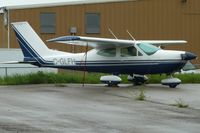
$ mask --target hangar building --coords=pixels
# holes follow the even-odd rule
[[[113,38],[108,29],[111,29],[118,38],[131,39],[127,33],[127,29],[136,39],[141,39],[145,40],[149,39],[154,40],[161,39],[159,40],[176,39],[187,40],[189,44],[178,46],[170,46],[169,49],[175,49],[191,51],[199,55],[200,51],[200,0],[84,0],[73,2],[69,0],[65,2],[18,6],[6,6],[1,8],[0,13],[0,48],[18,48],[18,45],[16,41],[15,36],[10,26],[10,22],[23,21],[28,21],[44,41],[48,39],[60,36],[73,34],[71,35],[92,36]],[[49,47],[52,48],[67,51],[80,52],[85,50],[85,48],[76,46],[75,49],[70,46],[62,44],[50,44]]]

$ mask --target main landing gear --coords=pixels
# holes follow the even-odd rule
[[[104,83],[108,85],[108,87],[118,86],[118,84],[120,84],[122,80],[119,76],[113,75],[108,75],[106,76],[101,76],[100,80],[103,84]],[[130,81],[133,82],[134,85],[140,85],[144,84],[148,81],[148,77],[144,75],[133,74],[131,75],[130,75],[126,78]],[[168,77],[170,78],[168,78],[161,80],[161,84],[164,85],[169,86],[171,88],[177,88],[175,87],[181,83],[181,80],[177,78],[174,78],[172,75],[172,74]]]
[[[132,74],[134,75],[130,75],[127,77],[129,81],[133,82],[135,86],[136,85],[140,85],[144,84],[148,81],[148,77],[144,75]],[[174,78],[172,75],[172,74],[168,77],[170,78],[164,79],[160,82],[162,83],[160,84],[168,86],[171,88],[177,88],[175,87],[181,83],[181,80],[177,78]]]
[[[104,83],[108,85],[108,87],[118,86],[119,83],[121,83],[122,79],[119,77],[115,75],[109,75],[107,76],[101,76],[100,80],[103,84]]]
[[[163,79],[161,82],[162,85],[165,85],[170,87],[171,88],[177,88],[175,87],[181,83],[181,80],[177,78],[174,78],[171,74],[170,77],[166,79]]]
[[[148,77],[144,75],[133,74],[131,75],[130,75],[127,77],[128,81],[133,82],[134,85],[140,85],[144,84],[148,81]]]
[[[108,85],[108,87],[118,86],[118,84],[120,84],[122,80],[119,76],[113,75],[108,75],[106,76],[101,76],[100,80],[103,84],[104,83]],[[128,81],[133,82],[134,85],[141,85],[147,82],[148,81],[148,77],[144,75],[133,74],[131,75],[130,75],[127,77]]]

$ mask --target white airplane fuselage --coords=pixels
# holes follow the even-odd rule
[[[195,54],[183,51],[164,50],[157,47],[149,43],[167,43],[186,42],[184,41],[138,41],[137,43],[133,41],[109,39],[96,38],[80,37],[68,36],[59,38],[54,40],[60,41],[64,39],[65,40],[80,40],[89,42],[90,46],[96,47],[86,53],[70,53],[59,51],[49,49],[35,32],[30,25],[26,22],[18,22],[12,24],[17,39],[24,55],[24,63],[29,63],[41,67],[49,67],[67,69],[84,71],[93,72],[97,72],[119,74],[138,74],[142,75],[147,74],[160,74],[165,73],[170,74],[174,72],[179,71],[186,63],[188,61],[196,58]]]
[[[101,56],[97,54],[98,50],[96,49],[91,50],[86,53],[77,53],[79,54],[66,53],[55,55],[51,57],[45,57],[44,60],[50,61],[52,62],[51,66],[50,64],[37,64],[46,67],[50,67],[66,69],[79,70],[83,71],[96,72],[110,73],[129,74],[142,74],[140,75],[147,74],[169,73],[172,73],[179,70],[186,64],[187,60],[183,60],[181,56],[181,55],[186,53],[183,51],[161,50],[163,49],[161,49],[157,51],[157,52],[150,56],[147,55],[141,51],[140,52],[144,55],[140,56],[121,57],[119,47],[115,50],[117,51],[115,57],[107,57]]]

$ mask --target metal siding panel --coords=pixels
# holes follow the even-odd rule
[[[192,0],[184,4],[180,2],[180,0],[143,0],[134,2],[134,1],[114,3],[90,4],[83,5],[67,6],[58,7],[50,8],[43,8],[20,10],[12,10],[11,21],[18,21],[25,20],[29,21],[34,28],[39,34],[39,14],[41,11],[50,12],[56,12],[57,18],[56,34],[40,34],[43,40],[63,35],[69,35],[69,28],[72,26],[76,26],[78,31],[77,35],[97,36],[104,37],[108,37],[113,38],[109,32],[107,27],[110,27],[116,35],[120,38],[130,38],[126,32],[127,28],[131,32],[136,39],[186,39],[189,43],[188,45],[180,46],[171,46],[167,48],[172,49],[179,49],[191,51],[196,53],[200,53],[200,49],[199,45],[200,39],[199,37],[200,33],[200,14],[188,12],[192,9],[193,5],[196,13],[198,9],[200,4],[200,0]],[[85,34],[85,12],[97,12],[101,13],[101,34]],[[72,50],[70,46],[65,46],[58,44],[49,46],[68,51]],[[11,47],[17,47],[14,35],[12,33],[11,38]],[[85,51],[85,49],[81,47],[75,47],[76,51]]]

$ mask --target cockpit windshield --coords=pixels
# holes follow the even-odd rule
[[[138,45],[140,49],[146,53],[147,55],[151,55],[157,52],[160,48],[157,47],[151,44],[147,43],[139,43]]]

